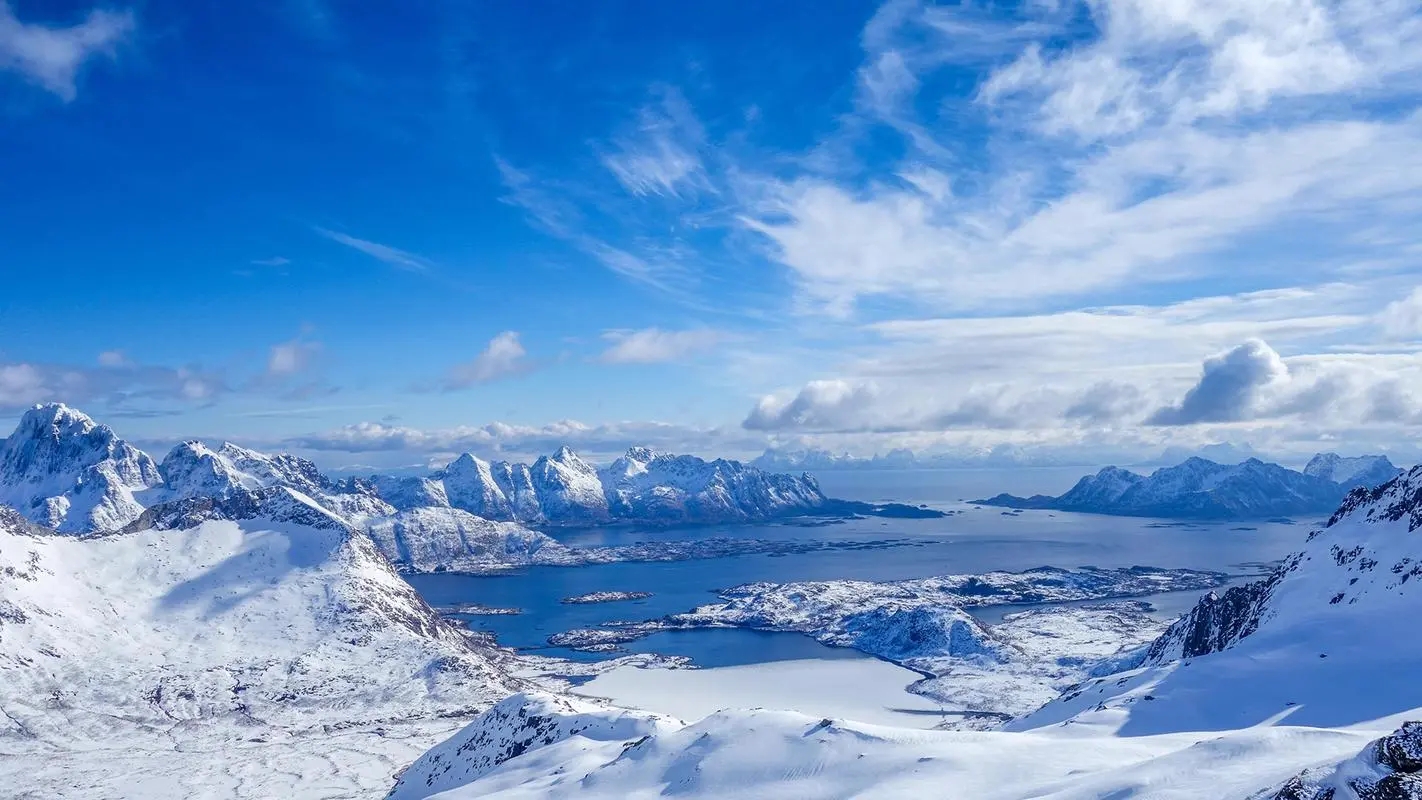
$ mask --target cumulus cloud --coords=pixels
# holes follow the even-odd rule
[[[428,429],[377,422],[364,422],[327,431],[289,438],[282,446],[313,451],[353,453],[397,453],[427,455],[471,452],[491,457],[536,457],[566,444],[591,457],[612,457],[633,446],[649,446],[669,452],[686,452],[720,456],[751,452],[763,445],[763,440],[733,429],[709,428],[658,422],[629,422],[588,424],[573,420],[563,420],[543,425],[517,425],[498,422],[477,426]]]
[[[450,390],[466,388],[472,385],[488,382],[524,373],[530,368],[526,360],[526,352],[520,341],[519,333],[512,331],[504,331],[493,338],[479,355],[473,360],[453,367],[446,378],[445,388]]]
[[[611,344],[599,357],[600,362],[614,364],[640,364],[674,362],[708,351],[724,340],[726,336],[718,331],[707,329],[669,331],[656,328],[650,328],[634,331],[607,331],[602,337]]]
[[[114,411],[131,413],[137,410],[151,410],[152,404],[206,405],[231,390],[221,375],[195,367],[172,367],[137,364],[125,359],[116,361],[109,352],[98,367],[24,362],[0,364],[0,409],[19,409],[37,402],[60,401],[78,405],[100,404]]]
[[[1391,338],[1399,340],[1410,340],[1422,338],[1422,287],[1417,287],[1406,297],[1389,303],[1378,315],[1378,322],[1384,333]]]
[[[8,2],[0,0],[0,69],[18,72],[30,81],[69,102],[77,96],[77,76],[86,63],[97,57],[114,57],[119,43],[135,28],[134,15],[128,11],[117,12],[99,9],[91,10],[81,22],[67,27],[24,22],[18,19]]]
[[[745,429],[764,431],[789,430],[866,428],[865,414],[873,408],[878,395],[877,387],[868,383],[853,383],[842,380],[816,380],[808,383],[792,397],[766,396],[759,401],[742,423]]]
[[[1278,354],[1263,341],[1252,340],[1205,361],[1200,379],[1185,395],[1179,404],[1159,409],[1147,420],[1152,425],[1186,425],[1207,422],[1230,422],[1247,419],[1254,414],[1261,389],[1276,381],[1287,378],[1288,368]]]
[[[266,373],[269,378],[288,378],[305,372],[311,365],[313,360],[323,347],[319,343],[297,339],[271,346],[267,362]]]

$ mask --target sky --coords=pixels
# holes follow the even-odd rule
[[[1322,450],[1418,457],[1422,388],[1422,12],[1414,0],[1032,0],[1020,2],[518,3],[152,0],[0,3],[0,429],[36,402],[66,401],[137,441],[158,444],[196,437],[295,450],[329,466],[434,464],[464,450],[491,457],[536,454],[566,443],[597,458],[636,444],[713,456],[812,446],[867,455],[899,447],[969,456],[994,451],[1091,463],[1228,441],[1287,457]]]

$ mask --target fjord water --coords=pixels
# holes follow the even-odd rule
[[[1080,467],[1036,470],[929,470],[827,473],[819,477],[826,494],[847,499],[917,503],[959,512],[945,518],[920,520],[865,518],[824,525],[789,522],[666,529],[630,527],[551,530],[550,535],[571,546],[621,545],[715,537],[792,543],[791,552],[671,562],[627,562],[575,567],[537,567],[495,576],[440,574],[411,576],[411,581],[433,606],[451,606],[463,603],[521,609],[518,615],[468,617],[472,627],[493,633],[501,644],[519,648],[543,648],[546,654],[585,660],[608,656],[547,647],[547,636],[572,629],[596,627],[610,621],[642,621],[688,610],[716,599],[715,590],[749,582],[852,579],[877,581],[1051,566],[1195,568],[1253,575],[1261,564],[1298,548],[1315,519],[1284,523],[1186,523],[1041,511],[1011,512],[960,502],[1000,491],[1024,493],[1065,491],[1083,471]],[[729,666],[787,660],[855,657],[853,653],[826,647],[802,635],[718,630],[663,633],[624,646],[624,650],[688,656],[701,666]],[[597,591],[650,591],[653,596],[640,600],[586,605],[564,604],[561,599]],[[1178,614],[1194,602],[1197,592],[1152,598],[1161,613]],[[992,623],[1005,609],[982,609],[978,616]]]

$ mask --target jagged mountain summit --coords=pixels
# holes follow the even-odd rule
[[[1026,498],[1005,494],[974,502],[986,505],[1130,516],[1199,519],[1243,519],[1330,513],[1353,487],[1391,480],[1400,471],[1381,455],[1344,460],[1333,453],[1316,455],[1303,473],[1252,458],[1235,465],[1225,465],[1195,457],[1173,467],[1161,468],[1146,476],[1113,466],[1082,478],[1071,490],[1057,497],[1038,495]]]
[[[452,729],[448,717],[476,713],[521,686],[494,662],[504,656],[466,629],[443,620],[399,577],[368,537],[297,491],[277,487],[235,491],[223,498],[191,497],[152,507],[122,533],[85,538],[55,534],[0,508],[0,752],[1,786],[52,787],[46,796],[211,796],[223,786],[243,784],[246,796],[287,796],[292,784],[330,796],[358,796],[387,785],[396,769]],[[319,760],[321,752],[348,763],[338,771]]]
[[[769,473],[734,461],[657,453],[647,448],[634,448],[605,469],[599,469],[565,447],[530,464],[485,461],[466,453],[431,476],[375,476],[333,482],[310,461],[290,454],[265,454],[227,442],[215,448],[192,440],[174,447],[160,463],[78,411],[54,403],[29,410],[14,433],[0,445],[0,500],[16,508],[31,521],[71,533],[103,532],[124,527],[151,505],[192,497],[226,497],[234,493],[278,486],[297,490],[350,521],[359,522],[421,508],[453,508],[488,520],[557,525],[582,525],[621,521],[666,523],[754,521],[798,514],[876,511],[827,499],[811,477]]]
[[[581,525],[620,521],[652,523],[688,523],[756,521],[801,514],[873,511],[826,498],[812,477],[771,473],[734,461],[719,459],[708,461],[694,456],[664,454],[636,446],[604,469],[599,469],[565,447],[530,464],[490,462],[465,453],[429,479],[401,478],[396,486],[374,481],[379,495],[400,509],[423,505],[447,505],[490,520],[516,521],[528,524]]]
[[[33,407],[23,415],[15,431],[0,444],[0,503],[10,505],[31,521],[67,533],[116,529],[134,520],[145,508],[134,495],[163,483],[158,467],[149,456],[118,437],[111,429],[60,403]]]

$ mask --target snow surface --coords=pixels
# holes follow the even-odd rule
[[[310,797],[339,786],[347,797],[389,782],[395,768],[451,729],[453,719],[479,712],[521,685],[494,663],[502,656],[462,627],[440,620],[386,562],[369,540],[298,492],[277,488],[219,505],[204,497],[175,505],[168,514],[147,515],[160,526],[90,539],[37,531],[9,511],[0,511],[0,713],[0,787],[36,787],[42,797],[264,797],[287,791]]]
[[[602,653],[658,630],[703,627],[737,627],[805,633],[830,646],[850,647],[908,667],[928,677],[912,689],[953,711],[973,712],[966,722],[980,727],[985,719],[999,722],[1029,712],[1058,696],[1061,689],[1089,676],[1106,662],[1139,663],[1144,647],[1164,631],[1166,624],[1151,614],[1148,605],[1129,603],[1035,608],[1008,615],[997,625],[984,625],[964,609],[990,605],[1060,603],[1139,596],[1216,587],[1229,579],[1225,574],[1187,570],[1043,568],[1020,573],[997,572],[888,582],[826,581],[779,584],[755,583],[723,591],[721,601],[661,620],[560,633],[549,638],[549,644]]]
[[[418,763],[405,773],[391,800],[486,798],[508,800],[519,798],[719,798],[742,797],[770,800],[969,798],[976,800],[1097,800],[1126,797],[1143,800],[1239,800],[1287,780],[1299,767],[1351,757],[1384,727],[1342,731],[1282,727],[1241,730],[1221,735],[1178,734],[1138,737],[1021,733],[909,730],[773,710],[723,711],[682,727],[661,719],[652,732],[608,738],[612,720],[595,727],[584,715],[576,725],[540,719],[540,728],[588,726],[590,733],[540,737],[510,758],[507,737],[479,735],[486,725],[497,732],[507,728],[508,710],[498,720],[478,720],[435,750],[441,761]],[[426,788],[428,779],[455,774],[465,763],[476,764],[473,781],[445,780]],[[551,712],[546,704],[535,704],[527,716],[542,718]]]
[[[605,699],[619,706],[666,714],[684,719],[699,719],[726,709],[764,708],[913,728],[932,728],[950,719],[944,707],[931,699],[906,692],[908,686],[923,677],[911,670],[873,658],[784,660],[758,664],[696,669],[651,669],[629,666],[611,670],[572,690],[580,696]]]

